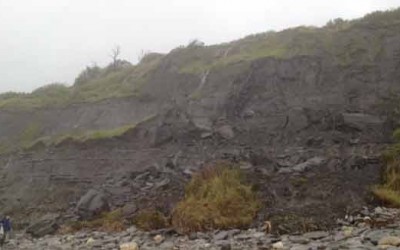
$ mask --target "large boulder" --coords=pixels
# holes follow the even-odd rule
[[[60,218],[59,214],[48,214],[30,224],[26,231],[29,234],[33,237],[39,238],[49,234],[54,234],[59,227],[58,220]]]
[[[378,117],[376,116],[371,115],[362,113],[343,113],[342,116],[344,125],[359,130],[365,130],[369,128],[376,129],[381,129],[383,125],[384,121]]]
[[[77,213],[81,219],[86,220],[91,219],[96,216],[102,213],[102,212],[109,211],[110,207],[106,197],[103,192],[94,189],[90,189],[86,194],[81,197],[77,205],[76,209]]]

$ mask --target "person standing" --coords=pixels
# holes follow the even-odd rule
[[[10,237],[10,235],[12,230],[12,226],[11,221],[9,216],[5,216],[1,221],[1,226],[3,230],[3,234],[1,238],[0,243],[2,246]]]

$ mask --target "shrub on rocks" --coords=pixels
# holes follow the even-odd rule
[[[380,200],[389,205],[396,207],[400,207],[400,129],[397,129],[394,133],[394,137],[397,142],[386,150],[383,155],[383,159],[386,165],[383,174],[383,184],[375,187],[372,190],[374,195]]]
[[[259,203],[251,187],[245,183],[239,169],[235,168],[228,162],[219,162],[214,165],[204,168],[201,172],[194,176],[187,186],[184,199],[178,203],[172,214],[172,224],[176,230],[182,233],[219,229],[242,228],[249,226],[252,222],[259,208]]]
[[[161,212],[154,210],[146,210],[148,211],[143,211],[138,213],[134,218],[134,224],[139,228],[146,231],[155,230],[167,227],[169,223],[168,224],[168,220]]]
[[[126,229],[126,227],[124,223],[122,214],[121,210],[118,209],[113,211],[104,213],[92,220],[86,221],[76,221],[68,224],[61,227],[60,233],[69,233],[82,230],[83,229],[90,229],[108,232],[115,232],[122,231]]]

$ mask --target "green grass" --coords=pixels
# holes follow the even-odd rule
[[[96,66],[88,67],[77,77],[75,86],[67,87],[60,84],[52,84],[38,89],[30,93],[6,93],[0,94],[0,109],[15,110],[29,110],[37,108],[61,106],[83,102],[94,102],[110,98],[116,98],[133,95],[140,95],[142,86],[146,84],[150,76],[164,58],[168,57],[168,62],[182,74],[202,74],[208,70],[244,61],[250,62],[264,57],[283,58],[289,58],[302,55],[315,56],[321,56],[340,66],[347,66],[352,64],[367,65],[373,63],[382,50],[384,38],[396,31],[400,25],[400,9],[370,13],[363,18],[350,21],[338,19],[330,22],[322,28],[312,27],[299,27],[288,29],[278,32],[267,32],[248,36],[233,42],[209,46],[204,46],[200,43],[174,49],[166,56],[160,54],[152,53],[145,55],[137,66],[120,61],[124,65],[116,69],[110,65],[103,68]]]
[[[56,136],[50,137],[48,136],[40,138],[32,142],[25,147],[26,151],[34,147],[40,143],[47,146],[56,146],[68,141],[79,143],[83,143],[92,140],[97,140],[108,139],[122,136],[129,131],[133,130],[136,126],[136,124],[132,125],[127,125],[120,127],[112,129],[107,129],[87,131],[87,132],[80,134],[64,134]]]
[[[135,124],[130,124],[111,129],[91,130],[84,132],[79,132],[62,134],[54,136],[44,136],[23,144],[21,147],[25,150],[29,150],[39,145],[50,146],[57,146],[68,141],[76,143],[84,143],[88,141],[95,140],[111,139],[112,138],[120,137],[129,132],[135,129],[137,125],[151,120],[157,117],[154,115],[150,115],[139,122]]]
[[[382,157],[386,166],[385,167],[383,173],[383,184],[373,187],[372,190],[373,194],[380,200],[386,204],[392,206],[396,207],[400,207],[400,154],[399,129],[396,129],[393,136],[397,142],[390,146],[383,152]]]
[[[388,11],[371,13],[363,18],[350,21],[344,20],[337,20],[330,22],[324,27],[320,28],[303,26],[289,29],[278,32],[269,32],[251,35],[239,40],[219,45],[191,48],[190,47],[182,48],[172,53],[178,58],[181,73],[200,74],[212,68],[222,65],[227,65],[242,61],[252,61],[261,58],[270,57],[282,59],[305,55],[312,56],[321,56],[328,57],[331,61],[340,66],[346,66],[352,64],[358,64],[367,65],[373,63],[375,59],[382,51],[383,38],[388,35],[400,26],[400,9],[397,9]],[[374,27],[374,31],[370,31],[368,27]]]
[[[186,233],[218,229],[241,228],[249,226],[254,219],[260,205],[251,187],[245,183],[239,170],[232,167],[228,162],[221,162],[204,169],[197,175],[193,177],[191,181],[187,186],[184,199],[178,203],[172,214],[171,222],[174,228],[182,233]]]
[[[138,95],[142,86],[146,83],[151,71],[156,68],[163,56],[156,56],[136,65],[126,66],[112,70],[108,66],[104,68],[100,68],[96,69],[97,74],[90,75],[83,80],[77,80],[78,84],[68,87],[62,84],[57,83],[48,85],[37,89],[31,93],[19,93],[9,92],[0,94],[0,110],[22,110],[29,111],[33,109],[51,107],[62,107],[74,103],[91,102],[95,102],[111,98],[118,98],[127,96]],[[81,75],[85,72],[91,69],[89,66]]]
[[[32,124],[28,124],[26,128],[20,133],[18,140],[18,145],[22,147],[27,147],[31,142],[40,137],[41,132],[41,128],[39,124],[37,123],[30,123]]]
[[[373,194],[380,200],[386,204],[391,206],[399,208],[400,206],[400,192],[392,189],[388,186],[375,186],[377,187],[373,187],[372,190]]]

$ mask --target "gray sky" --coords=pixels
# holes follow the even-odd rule
[[[324,25],[328,20],[338,17],[347,19],[360,17],[367,13],[377,10],[383,10],[400,6],[400,0],[337,0],[333,1],[317,0],[196,0],[37,0],[0,0],[0,92],[9,91],[30,91],[39,86],[54,82],[63,82],[71,84],[76,76],[85,66],[95,62],[102,66],[110,61],[109,52],[117,44],[121,46],[121,57],[135,63],[141,50],[147,50],[157,52],[166,52],[195,38],[202,40],[207,44],[226,42],[254,33],[270,30],[280,30],[288,27],[302,25]]]

